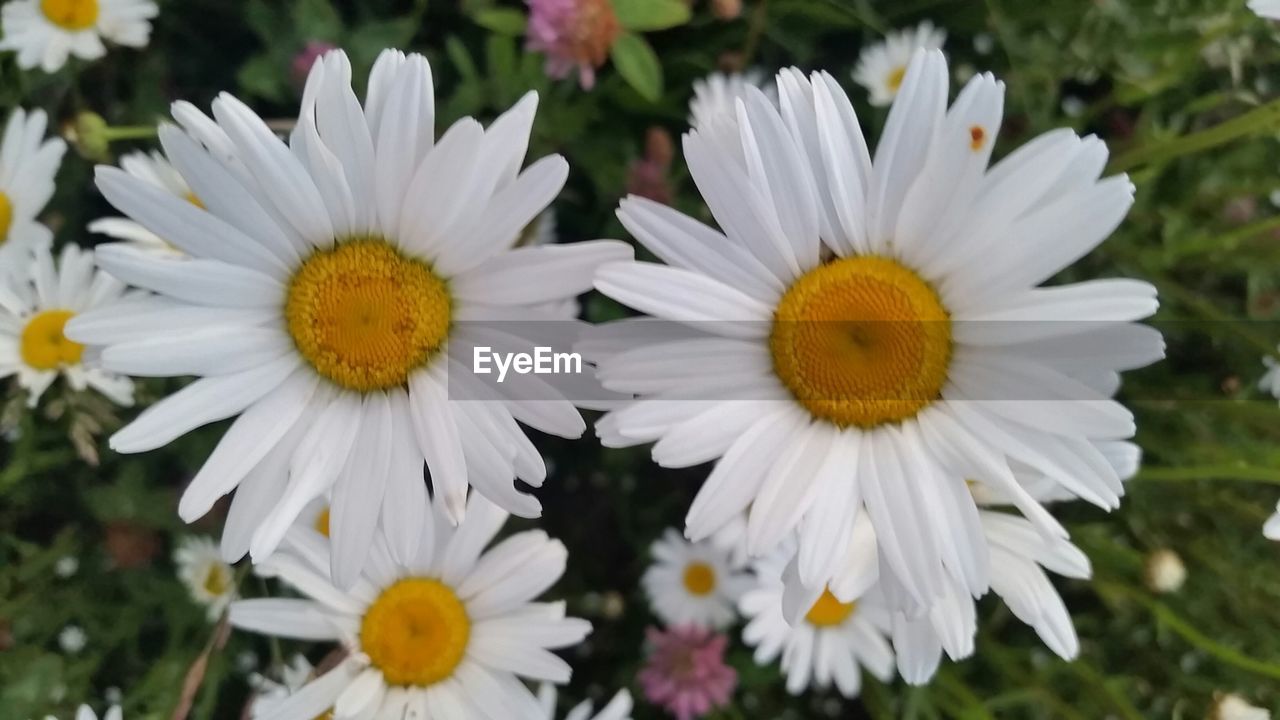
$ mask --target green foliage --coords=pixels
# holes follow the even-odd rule
[[[164,3],[151,46],[143,52],[114,48],[100,63],[75,63],[55,75],[20,72],[8,55],[0,59],[0,103],[44,108],[62,122],[93,110],[113,126],[151,126],[180,97],[205,107],[218,91],[236,92],[267,118],[290,118],[302,90],[290,67],[309,41],[329,42],[349,50],[358,92],[378,50],[391,45],[427,54],[437,87],[438,133],[466,114],[487,122],[532,89],[541,102],[530,154],[562,153],[573,173],[555,208],[562,241],[626,236],[612,215],[652,126],[677,137],[684,131],[692,82],[717,68],[823,68],[848,88],[869,139],[877,138],[886,117],[849,78],[860,51],[890,30],[928,19],[949,30],[946,50],[956,80],[988,69],[1007,82],[1006,115],[995,149],[1000,156],[1050,128],[1067,126],[1103,137],[1111,150],[1111,171],[1128,171],[1137,187],[1137,203],[1117,234],[1060,278],[1139,277],[1158,285],[1169,360],[1126,376],[1122,396],[1136,412],[1145,462],[1120,509],[1108,515],[1078,503],[1060,508],[1073,537],[1094,561],[1094,580],[1058,582],[1082,639],[1082,657],[1070,663],[1055,658],[993,597],[980,602],[981,629],[975,658],[944,666],[924,689],[867,681],[861,699],[849,702],[824,691],[789,697],[776,667],[756,667],[739,641],[729,655],[742,680],[730,718],[1135,718],[1200,720],[1218,692],[1238,692],[1257,704],[1280,712],[1280,545],[1263,540],[1259,528],[1280,497],[1280,408],[1255,385],[1280,336],[1280,215],[1270,197],[1280,186],[1280,122],[1276,119],[1280,33],[1233,0],[748,0],[739,20],[717,21],[702,0],[614,0],[623,27],[593,91],[544,76],[544,58],[524,51],[525,3],[521,0],[188,0]],[[100,440],[118,422],[101,408],[64,398],[59,415],[55,391],[35,413],[14,396],[6,406],[0,466],[0,718],[67,717],[82,700],[101,708],[108,688],[122,689],[127,720],[169,719],[189,669],[216,632],[173,575],[172,546],[183,533],[217,534],[224,508],[191,529],[176,518],[176,498],[226,427],[220,422],[140,457],[115,455]],[[649,544],[666,526],[678,526],[707,468],[667,471],[650,462],[646,449],[604,450],[590,436],[575,442],[537,438],[555,469],[538,494],[547,510],[539,525],[570,548],[569,570],[553,593],[596,627],[590,642],[567,655],[576,673],[565,700],[634,686],[645,626],[654,622],[638,587]],[[239,719],[249,690],[246,658],[265,671],[298,650],[319,661],[328,649],[235,633],[215,647],[190,717],[201,720]],[[94,243],[82,227],[110,211],[91,187],[91,162],[68,152],[46,220],[61,242]],[[1157,597],[1142,584],[1144,558],[1158,548],[1173,548],[1189,567],[1187,586],[1177,594]],[[678,144],[666,181],[680,210],[710,220],[685,171]],[[594,295],[583,302],[588,320],[601,321],[625,314],[615,303]],[[56,638],[69,624],[85,629],[88,645],[78,653],[63,652]],[[173,392],[180,382],[142,381],[144,399]],[[150,143],[121,135],[108,148],[115,154]],[[61,578],[54,567],[69,555],[80,561],[76,574]],[[279,593],[251,576],[240,587],[247,594]],[[661,717],[640,701],[636,719]],[[85,446],[101,454],[98,467],[85,462]]]

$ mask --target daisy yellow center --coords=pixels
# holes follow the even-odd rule
[[[48,310],[32,316],[22,332],[20,346],[22,358],[25,364],[38,370],[55,370],[61,367],[79,364],[85,347],[67,339],[63,332],[65,325],[75,315],[69,310]]]
[[[9,231],[12,225],[13,213],[12,203],[7,194],[0,190],[0,244],[2,244],[7,240]]]
[[[301,354],[321,376],[346,389],[366,392],[403,386],[413,370],[425,364],[444,345],[450,325],[451,300],[446,285],[427,264],[405,256],[382,238],[362,237],[343,241],[331,249],[318,251],[305,261],[290,281],[285,309],[288,330]]]
[[[870,428],[909,419],[938,398],[947,376],[952,344],[949,316],[935,291],[913,271],[888,258],[865,256],[844,258],[819,266],[798,279],[784,294],[775,312],[769,342],[775,373],[800,404],[814,416],[842,427]]]
[[[822,594],[806,615],[806,621],[810,624],[817,627],[832,627],[841,625],[856,610],[856,602],[844,603],[838,600],[828,589],[824,589]]]
[[[886,79],[886,83],[890,90],[896,93],[901,86],[907,70],[906,66],[900,66],[891,70]]]
[[[91,28],[96,24],[99,14],[99,0],[41,0],[41,10],[49,21],[69,31],[81,31]]]
[[[325,507],[317,516],[314,522],[314,529],[326,537],[330,537],[330,507]]]
[[[697,596],[703,596],[712,593],[716,586],[716,578],[714,570],[710,565],[700,562],[692,562],[686,567],[683,577],[683,583],[688,592]]]
[[[436,580],[421,578],[407,578],[387,587],[369,607],[362,621],[360,633],[361,649],[384,676],[387,683],[394,686],[428,686],[450,677],[465,653],[470,635],[470,621],[463,605],[451,588]]]
[[[213,564],[208,569],[203,584],[202,584],[205,591],[214,596],[220,596],[227,592],[229,588],[231,580],[229,572],[226,567],[219,564]]]

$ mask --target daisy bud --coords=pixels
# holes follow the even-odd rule
[[[1150,554],[1146,560],[1145,569],[1145,582],[1149,589],[1156,593],[1165,594],[1177,592],[1183,585],[1186,579],[1187,573],[1184,563],[1175,551],[1168,549],[1160,549]]]
[[[109,126],[103,117],[91,111],[85,111],[78,114],[73,121],[66,126],[63,133],[64,137],[77,151],[84,158],[96,161],[105,161],[109,155]]]

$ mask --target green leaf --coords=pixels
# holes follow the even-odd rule
[[[307,40],[320,40],[336,42],[342,38],[344,28],[341,18],[329,0],[297,0],[293,7],[293,22],[298,36]]]
[[[237,81],[241,89],[249,94],[275,101],[283,100],[286,88],[284,84],[288,74],[283,71],[277,59],[270,55],[259,55],[252,58],[239,68],[237,75]]]
[[[685,24],[690,20],[691,14],[687,3],[682,0],[613,0],[614,10],[619,22],[624,28],[634,31],[653,31],[666,29]]]
[[[640,36],[633,33],[625,33],[617,38],[611,50],[611,57],[619,73],[637,93],[650,102],[655,102],[661,98],[663,83],[662,67],[652,47]]]
[[[526,16],[520,11],[513,8],[486,8],[473,14],[472,19],[479,25],[493,32],[503,35],[518,37],[524,34],[526,25]]]
[[[470,82],[480,82],[480,75],[475,63],[465,45],[455,36],[449,36],[445,42],[446,53],[461,77]]]

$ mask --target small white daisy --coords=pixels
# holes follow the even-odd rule
[[[68,555],[59,558],[54,567],[55,574],[60,578],[66,579],[76,574],[79,568],[79,560],[74,556]]]
[[[163,154],[158,151],[147,152],[135,151],[120,157],[120,166],[126,173],[198,206],[203,206],[183,178]],[[88,230],[120,240],[138,249],[166,257],[184,257],[183,252],[133,220],[119,217],[97,219],[88,225]]]
[[[38,248],[27,272],[0,279],[0,378],[16,375],[19,385],[28,391],[28,406],[35,407],[41,396],[61,374],[76,392],[91,387],[119,405],[127,406],[133,403],[133,384],[130,379],[85,363],[86,347],[65,337],[64,327],[73,318],[88,311],[121,312],[131,304],[124,285],[105,273],[94,269],[93,253],[69,244],[62,249],[57,268],[48,247]]]
[[[68,625],[61,630],[58,636],[59,647],[66,653],[71,654],[76,654],[82,651],[85,647],[87,643],[87,634],[82,628],[76,625]]]
[[[629,692],[624,689],[617,692],[610,702],[597,713],[593,714],[593,703],[589,700],[584,701],[574,707],[564,716],[564,720],[629,720],[633,702]],[[557,690],[553,684],[544,683],[539,686],[538,698],[542,713],[531,720],[556,720],[556,712]]]
[[[140,49],[148,44],[151,30],[150,20],[159,13],[154,0],[10,0],[0,11],[0,22],[3,26],[0,50],[16,51],[18,66],[25,69],[39,68],[51,74],[65,65],[70,54],[84,60],[96,60],[107,52],[102,40]]]
[[[455,523],[460,521],[469,484],[517,516],[538,517],[538,499],[515,488],[517,477],[536,488],[546,479],[545,463],[519,423],[568,439],[586,431],[581,413],[555,388],[532,374],[489,385],[470,372],[474,347],[527,352],[532,346],[505,322],[503,332],[492,329],[494,322],[554,319],[541,309],[588,291],[595,266],[634,254],[624,242],[596,241],[512,249],[522,230],[549,205],[567,179],[568,165],[560,155],[543,158],[522,171],[538,100],[532,92],[486,128],[472,118],[461,118],[437,140],[432,75],[425,57],[386,50],[373,66],[363,105],[353,91],[347,55],[335,50],[312,66],[299,119],[287,145],[241,101],[224,93],[213,102],[213,120],[188,104],[176,103],[173,115],[184,128],[165,125],[159,135],[166,155],[205,206],[201,207],[118,168],[99,167],[98,186],[117,209],[190,256],[179,263],[120,245],[99,248],[97,262],[122,280],[155,293],[149,305],[130,313],[100,313],[71,322],[72,338],[104,345],[102,364],[126,374],[202,378],[152,406],[109,440],[112,448],[125,454],[155,449],[213,420],[237,417],[183,495],[178,512],[188,522],[204,515],[218,498],[238,488],[231,511],[247,518],[223,539],[227,559],[267,557],[306,504],[332,491],[334,577],[341,586],[355,582],[377,533],[386,533],[392,555],[402,562],[414,556],[419,542],[417,508],[427,493],[423,465]]]
[[[173,556],[179,577],[187,587],[193,600],[198,604],[206,607],[209,620],[216,620],[236,595],[234,569],[224,561],[214,540],[201,536],[189,536],[180,540]]]
[[[1264,18],[1274,20],[1280,20],[1280,0],[1249,0],[1248,7],[1256,14]]]
[[[856,697],[861,689],[863,668],[882,681],[890,681],[894,672],[894,655],[889,643],[890,615],[873,593],[862,594],[856,601],[841,602],[826,588],[805,597],[785,597],[784,573],[793,572],[794,543],[788,541],[776,551],[754,563],[756,582],[741,598],[738,605],[747,621],[743,634],[744,643],[755,648],[754,661],[761,666],[771,664],[780,656],[788,693],[798,694],[810,687],[827,688],[834,684],[844,697]]]
[[[668,528],[650,547],[654,562],[642,576],[642,583],[654,614],[668,626],[691,625],[719,630],[733,623],[736,618],[735,605],[738,598],[751,584],[751,576],[732,562],[731,553],[713,542],[689,543],[676,530]]]
[[[80,705],[73,720],[98,720],[98,715],[87,705]],[[122,709],[117,706],[112,706],[102,715],[101,720],[123,720],[123,716]],[[46,716],[45,720],[58,720],[52,716]]]
[[[521,680],[564,683],[570,679],[570,667],[550,651],[579,643],[590,631],[589,622],[565,616],[564,602],[534,602],[562,576],[568,555],[563,545],[537,530],[515,533],[484,551],[509,515],[479,494],[472,494],[464,521],[455,530],[441,501],[429,501],[410,511],[420,518],[420,541],[413,556],[397,562],[382,541],[375,544],[365,571],[348,591],[329,580],[330,543],[309,528],[292,528],[278,551],[258,566],[260,573],[278,577],[310,599],[270,598],[234,601],[230,621],[237,627],[278,637],[342,643],[350,652],[338,666],[312,681],[260,717],[264,720],[309,720],[331,709],[336,717],[371,717],[432,719],[535,718],[543,714],[537,699]]]
[[[1226,693],[1218,696],[1212,706],[1208,720],[1271,720],[1271,713],[1264,708],[1253,705],[1236,693]]]
[[[1259,381],[1259,385],[1262,390],[1278,400],[1280,400],[1280,362],[1271,356],[1264,356],[1262,362],[1266,370]]]
[[[903,84],[909,64],[917,50],[940,50],[946,40],[946,33],[926,20],[915,28],[891,32],[886,37],[884,41],[863,49],[852,78],[870,92],[870,104],[877,106],[889,105],[896,97]]]
[[[47,116],[43,110],[28,111],[18,108],[9,116],[0,146],[0,277],[25,272],[35,249],[51,246],[53,233],[36,219],[54,193],[54,181],[66,149],[65,141],[56,138],[46,139]]]
[[[755,69],[742,73],[728,74],[717,72],[693,82],[694,95],[690,100],[688,121],[690,126],[697,128],[718,114],[735,112],[736,100],[745,97],[747,87],[762,87],[764,75]]]
[[[1278,501],[1276,511],[1264,524],[1263,532],[1265,537],[1271,540],[1280,541],[1280,503]]]
[[[981,596],[990,585],[989,550],[966,479],[977,478],[1001,491],[1049,543],[1068,532],[1015,477],[1027,473],[1105,508],[1118,507],[1124,485],[1098,445],[1134,434],[1134,415],[1112,397],[1121,373],[1164,356],[1159,331],[1135,323],[1157,309],[1154,286],[1138,280],[1109,279],[1044,287],[1040,285],[1098,245],[1117,227],[1134,200],[1128,177],[1101,178],[1108,154],[1102,142],[1064,130],[1049,132],[987,168],[1002,117],[1003,85],[986,73],[968,83],[948,111],[947,64],[939,51],[918,52],[872,159],[850,102],[830,75],[781,72],[781,112],[753,88],[735,114],[687,133],[683,147],[692,175],[722,232],[666,206],[633,197],[623,200],[617,216],[631,233],[666,264],[631,262],[605,264],[597,271],[597,289],[652,318],[629,319],[593,330],[582,351],[597,362],[604,387],[638,397],[602,418],[596,432],[608,447],[650,443],[655,462],[667,468],[717,461],[686,516],[686,535],[695,542],[710,537],[749,507],[747,549],[758,557],[798,530],[801,578],[819,589],[841,573],[857,515],[865,509],[880,545],[879,570],[904,591],[888,597],[896,609],[917,612],[950,592],[947,567],[959,573],[968,594]]]

